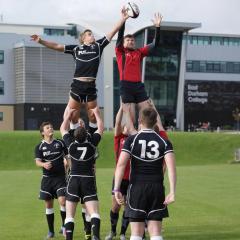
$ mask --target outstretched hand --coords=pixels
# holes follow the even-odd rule
[[[39,43],[40,40],[40,36],[35,34],[30,36],[31,37],[31,41],[35,41],[35,42]]]
[[[163,17],[159,12],[154,14],[154,19],[152,19],[153,24],[157,27],[160,27]]]
[[[121,12],[122,17],[125,21],[126,20],[130,17],[129,16],[125,7],[126,6],[123,6]]]

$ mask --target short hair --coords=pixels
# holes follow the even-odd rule
[[[140,119],[143,124],[147,127],[152,129],[157,122],[157,113],[155,109],[151,107],[149,107],[144,109],[143,109],[140,114]]]
[[[74,136],[75,140],[79,142],[80,143],[84,142],[87,138],[87,132],[85,128],[80,126],[81,127],[76,128],[74,131]]]
[[[91,32],[92,34],[92,30],[88,29],[84,30],[81,34],[80,32],[80,43],[83,44],[84,43],[83,39],[86,32]]]
[[[124,39],[129,38],[134,38],[134,35],[132,34],[128,34],[124,36]]]
[[[39,128],[41,136],[43,136],[42,132],[44,131],[44,127],[48,125],[54,126],[53,125],[51,122],[47,121],[46,122],[42,122]]]

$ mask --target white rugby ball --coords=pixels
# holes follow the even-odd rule
[[[138,5],[132,2],[128,2],[128,3],[125,7],[126,10],[129,17],[133,18],[137,18],[139,16],[140,10],[139,12],[139,7],[137,6]]]

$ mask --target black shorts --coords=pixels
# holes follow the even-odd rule
[[[133,184],[130,184],[128,190],[127,197],[126,216],[133,222],[142,222],[146,220],[162,221],[162,219],[168,217],[168,211],[167,206],[163,204],[165,197],[164,188],[161,184],[157,183],[137,183]]]
[[[93,101],[97,99],[97,91],[95,81],[91,82],[86,82],[74,79],[71,85],[70,95],[75,101],[84,103]]]
[[[70,176],[67,187],[66,192],[66,200],[73,202],[79,202],[84,203],[88,201],[98,201],[97,192],[97,190],[95,176]]]
[[[144,84],[141,82],[134,82],[124,81],[120,81],[120,93],[122,100],[123,103],[138,103],[143,102],[149,99],[145,90]]]
[[[44,200],[49,200],[60,197],[61,196],[65,196],[66,186],[66,182],[65,177],[47,177],[43,176],[41,183],[41,188],[40,190],[39,199]]]
[[[120,187],[120,191],[123,196],[126,196],[127,195],[127,191],[129,184],[129,180],[122,179],[122,181]],[[114,195],[113,188],[114,190],[114,179],[113,177],[112,186],[112,195]]]

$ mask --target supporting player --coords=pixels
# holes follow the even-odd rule
[[[48,48],[69,54],[73,55],[75,62],[75,67],[76,65],[73,81],[71,85],[70,95],[68,103],[67,108],[79,110],[82,102],[88,103],[87,104],[88,109],[94,109],[97,105],[97,98],[96,79],[97,73],[99,66],[102,53],[104,49],[109,43],[113,37],[128,17],[123,7],[120,20],[113,29],[112,31],[107,34],[102,38],[96,41],[93,34],[91,30],[87,29],[80,35],[80,45],[64,45],[53,42],[50,42],[42,39],[36,34],[31,36],[32,40],[41,44]],[[93,114],[89,114],[90,125],[95,123],[95,119]],[[73,114],[73,124],[77,123],[79,117],[77,113]]]
[[[71,115],[73,111],[71,108],[65,116],[65,118],[60,129],[62,135],[65,142],[68,147],[71,160],[71,170],[67,188],[66,192],[66,218],[65,222],[66,234],[66,240],[73,240],[74,220],[77,204],[81,200],[85,203],[86,209],[91,217],[91,222],[93,238],[91,239],[100,239],[100,219],[98,201],[96,185],[95,173],[94,168],[95,161],[96,147],[100,141],[103,133],[103,124],[100,116],[100,112],[98,108],[94,108],[93,111],[97,121],[98,130],[93,134],[90,143],[87,139],[87,130],[83,127],[78,127],[74,132],[74,140],[69,133],[69,130]]]
[[[126,139],[129,135],[129,132],[126,126],[127,125],[122,125],[123,113],[122,104],[116,116],[114,135],[114,148],[116,163],[117,164],[119,156],[121,152],[121,150]],[[105,237],[105,240],[112,240],[115,236],[116,238],[116,230],[119,216],[119,212],[122,206],[118,204],[115,198],[114,193],[113,191],[112,193],[112,205],[110,213],[111,230],[109,234]],[[124,198],[125,198],[127,194],[127,190],[129,183],[130,162],[128,162],[124,174],[123,179],[121,183],[120,190]],[[125,235],[129,222],[128,218],[125,215],[125,211],[124,209],[122,216],[122,220],[120,236],[120,240],[126,240]],[[114,179],[113,177],[113,180],[112,191],[114,187]],[[128,122],[128,119],[126,119],[126,122]]]
[[[150,44],[138,49],[135,48],[135,40],[133,35],[129,34],[124,37],[125,24],[124,23],[119,31],[115,49],[118,67],[120,75],[120,93],[123,104],[128,103],[135,103],[139,106],[139,111],[149,106],[149,98],[145,90],[144,83],[142,83],[142,77],[141,70],[142,62],[143,58],[150,55],[155,52],[160,40],[160,28],[162,17],[159,13],[154,15],[154,20],[152,20],[156,28],[155,33],[155,37],[154,41]],[[164,130],[162,126],[160,130]]]
[[[53,238],[55,234],[54,229],[54,211],[53,206],[54,202],[54,198],[58,198],[58,200],[60,207],[60,211],[62,219],[62,226],[64,226],[65,216],[66,218],[65,201],[65,192],[66,186],[65,173],[66,161],[63,157],[68,154],[67,149],[63,141],[58,139],[54,139],[54,132],[52,124],[49,122],[43,122],[40,127],[40,131],[42,138],[42,142],[35,147],[35,159],[37,167],[42,167],[43,173],[40,192],[38,199],[45,200],[46,212],[46,216],[48,224],[49,231],[46,239]],[[63,227],[61,227],[60,233],[63,233]]]
[[[131,236],[130,240],[141,240],[144,232],[145,220],[148,222],[148,230],[151,240],[162,240],[161,231],[162,219],[169,216],[168,215],[167,205],[175,201],[176,175],[175,158],[173,152],[172,144],[168,141],[160,137],[153,129],[157,121],[157,112],[152,108],[146,108],[140,112],[140,119],[139,121],[141,129],[136,135],[131,136],[126,140],[120,156],[115,174],[115,183],[114,190],[116,199],[119,204],[123,204],[124,200],[120,191],[120,186],[126,165],[131,156],[131,161],[130,184],[128,190],[126,212],[127,217],[129,217],[131,228]],[[169,183],[169,194],[165,197],[163,181],[164,177],[163,172],[163,159],[165,159],[168,171]]]

